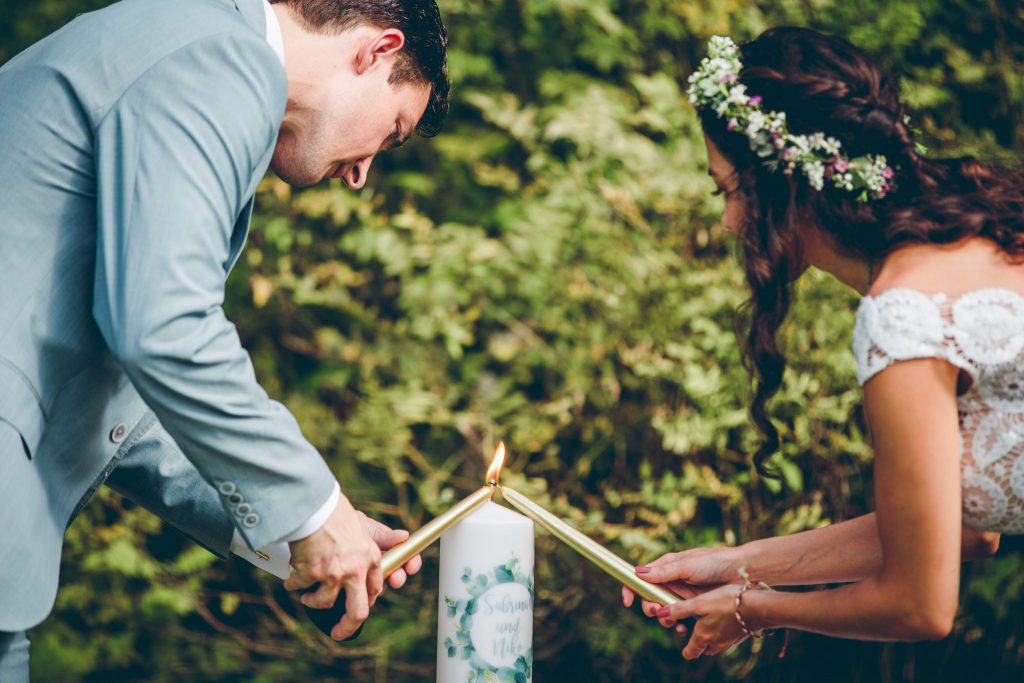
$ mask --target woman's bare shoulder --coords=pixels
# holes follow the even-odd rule
[[[981,238],[974,238],[950,245],[928,244],[910,245],[893,252],[879,267],[868,295],[875,296],[892,289],[911,289],[927,294],[944,294],[953,299],[970,292],[982,289],[1005,289],[1024,295],[1024,262],[1014,262],[991,241]]]

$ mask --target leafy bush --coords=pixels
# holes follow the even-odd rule
[[[453,113],[443,135],[377,160],[369,187],[355,195],[332,183],[297,192],[271,176],[261,185],[249,248],[229,282],[229,308],[268,391],[288,403],[357,506],[391,524],[414,529],[479,484],[498,438],[511,447],[504,480],[635,562],[670,550],[792,533],[870,510],[871,453],[865,442],[849,341],[856,298],[828,277],[810,274],[802,280],[787,339],[793,363],[775,407],[786,444],[778,460],[785,485],[756,479],[749,460],[756,437],[746,414],[748,388],[733,332],[745,291],[706,171],[701,134],[680,89],[712,32],[750,38],[769,25],[794,22],[848,35],[904,77],[908,98],[932,148],[1008,159],[1022,148],[1022,10],[958,0],[879,1],[625,0],[443,0],[441,4],[452,36]],[[436,549],[428,552],[423,577],[383,598],[358,642],[334,645],[306,624],[276,581],[235,560],[222,564],[112,493],[102,493],[69,531],[56,614],[32,633],[34,676],[39,680],[418,680],[431,678],[436,649]],[[746,646],[719,658],[685,664],[673,639],[652,621],[620,607],[615,583],[543,533],[537,539],[536,680],[867,680],[958,680],[969,672],[986,680],[1020,677],[1024,655],[1020,542],[1006,541],[1001,555],[965,570],[963,609],[955,635],[942,644],[868,645],[793,633],[786,660],[763,655]],[[89,2],[48,2],[32,15],[8,0],[3,9],[37,22],[3,34],[5,56]]]

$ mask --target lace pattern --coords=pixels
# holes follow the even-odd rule
[[[971,380],[970,388],[958,398],[961,440],[961,462],[964,523],[976,529],[1024,534],[1024,296],[1005,289],[980,289],[950,301],[944,294],[930,295],[903,288],[886,291],[876,297],[864,297],[857,312],[853,343],[859,383],[863,383],[895,362],[923,358],[940,358],[965,371]]]

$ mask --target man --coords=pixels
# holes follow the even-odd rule
[[[327,608],[344,587],[347,613],[331,634],[340,640],[356,632],[383,586],[380,552],[407,537],[357,513],[285,407],[268,399],[222,307],[225,279],[245,241],[255,188],[269,165],[287,182],[302,186],[335,176],[355,190],[363,185],[374,156],[403,142],[413,131],[435,135],[447,110],[446,35],[434,0],[151,0],[128,0],[82,16],[0,67],[0,522],[0,681],[28,680],[28,644],[23,631],[44,619],[54,603],[64,529],[103,481],[158,513],[222,557],[231,543],[256,549],[288,541],[294,573],[284,585],[291,590],[320,586],[302,599],[307,606]],[[406,579],[401,571],[390,580],[396,588]],[[405,566],[408,574],[418,570],[419,558]]]

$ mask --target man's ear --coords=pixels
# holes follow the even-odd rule
[[[356,73],[360,75],[381,64],[391,61],[403,47],[405,40],[403,32],[396,28],[387,28],[368,38],[360,48],[356,55]]]

